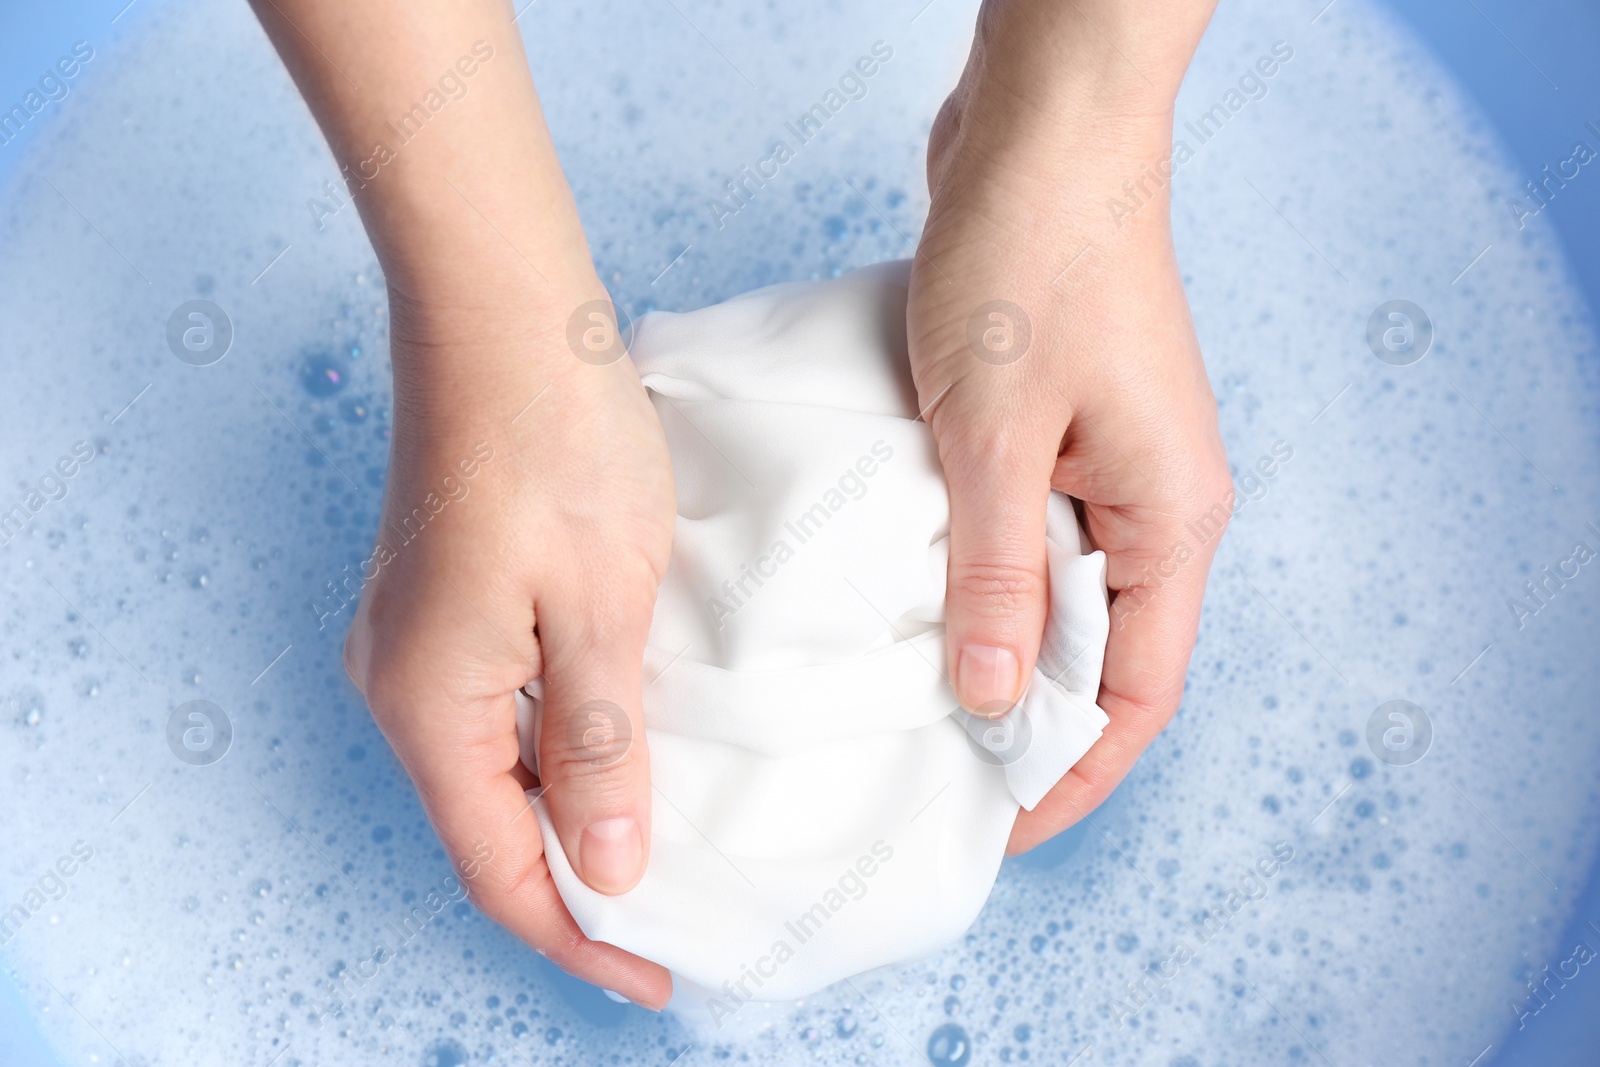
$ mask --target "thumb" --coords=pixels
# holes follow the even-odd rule
[[[540,610],[538,627],[544,659],[544,697],[538,755],[540,780],[555,828],[572,867],[590,887],[613,896],[631,890],[645,871],[651,827],[649,765],[641,708],[642,659],[652,611],[649,600],[624,607],[598,604],[592,595],[602,582],[575,591],[578,599],[546,601]]]
[[[976,433],[958,426],[944,427],[949,444],[943,448],[951,503],[950,553],[946,601],[949,670],[957,698],[965,709],[984,716],[1000,716],[1016,703],[1032,673],[1039,648],[1047,607],[1046,514],[1053,449],[1015,440],[987,425]]]

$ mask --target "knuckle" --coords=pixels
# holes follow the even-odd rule
[[[935,429],[941,460],[955,493],[966,487],[982,490],[1017,478],[1019,474],[1039,467],[1047,471],[1055,463],[1054,442],[1006,398],[975,398],[958,384],[934,414],[944,419]]]
[[[597,761],[582,750],[566,745],[551,746],[546,744],[540,754],[541,779],[550,784],[560,783],[560,789],[552,794],[551,802],[559,807],[566,807],[575,797],[582,797],[584,806],[608,810],[625,808],[634,796],[634,782],[637,772],[634,760],[625,757],[614,762]]]
[[[474,898],[482,909],[488,912],[491,906],[495,908],[506,908],[540,895],[547,890],[553,890],[553,882],[547,865],[541,855],[537,858],[521,857],[514,861],[498,884],[491,883],[480,887]]]
[[[578,764],[595,771],[609,769],[623,762],[632,750],[635,734],[633,721],[619,705],[603,699],[592,699],[573,708],[561,717],[560,728],[548,732],[546,744],[557,764]]]
[[[473,881],[468,887],[469,900],[481,913],[498,922],[523,906],[520,902],[540,893],[546,884],[551,884],[547,867],[541,862],[519,861],[502,874],[498,880],[480,878]]]
[[[552,620],[559,620],[557,637],[564,645],[592,649],[641,647],[649,632],[659,582],[646,564],[621,565],[613,569],[577,570],[559,588],[551,587],[546,594],[547,609],[545,621],[556,627]]]
[[[563,926],[545,935],[542,944],[535,946],[546,958],[567,973],[582,976],[578,973],[582,970],[583,951],[588,939],[574,926]]]
[[[1143,739],[1141,748],[1153,740],[1170,721],[1176,712],[1181,694],[1183,680],[1181,676],[1177,678],[1156,678],[1147,680],[1145,692],[1138,696],[1105,694],[1107,704],[1114,701],[1117,721],[1121,730],[1129,736]]]
[[[956,568],[952,577],[952,587],[957,596],[984,613],[997,616],[1013,614],[1036,607],[1044,596],[1044,578],[1036,571],[1019,565],[1003,563],[965,563]]]
[[[588,804],[624,804],[634,796],[639,780],[648,773],[643,732],[620,706],[600,698],[561,710],[560,714],[547,717],[541,736],[539,757],[542,777],[562,783],[562,795],[553,799],[559,804],[566,797],[581,794]]]

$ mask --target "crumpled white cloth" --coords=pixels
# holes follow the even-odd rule
[[[1037,669],[1019,707],[1000,720],[976,719],[960,711],[946,677],[943,616],[948,548],[948,494],[930,429],[919,417],[904,344],[908,263],[896,261],[823,281],[778,285],[688,314],[652,313],[636,322],[630,351],[663,423],[677,480],[678,516],[669,572],[660,591],[646,656],[643,706],[655,799],[648,869],[636,889],[612,898],[586,888],[568,863],[544,802],[532,794],[555,884],[584,934],[660,963],[675,974],[675,1005],[708,1012],[718,1026],[747,1002],[794,999],[866,970],[923,956],[958,938],[976,918],[992,886],[1019,805],[1030,809],[1094,743],[1108,719],[1095,703],[1108,628],[1104,553],[1086,551],[1069,499],[1053,493],[1049,508],[1050,609]],[[523,759],[536,770],[538,686],[518,705]]]

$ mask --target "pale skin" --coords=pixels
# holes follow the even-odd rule
[[[540,777],[564,851],[587,884],[612,895],[636,885],[647,860],[652,798],[641,713],[643,653],[657,590],[670,554],[676,500],[662,429],[628,360],[601,366],[575,358],[566,335],[575,308],[605,296],[545,122],[508,2],[469,0],[397,6],[378,0],[254,0],[254,8],[341,163],[355,171],[394,122],[481,40],[494,51],[465,82],[469,88],[354,194],[389,287],[396,420],[383,519],[403,517],[484,441],[495,450],[460,505],[453,504],[366,587],[345,646],[346,667],[407,771],[473,899],[489,915],[571,973],[655,1009],[671,996],[663,967],[582,935],[557,894],[524,793],[533,781],[519,761],[513,692],[537,676],[546,686]],[[948,601],[950,679],[963,706],[987,714],[1015,702],[1033,669],[1045,615],[1044,507],[1051,486],[1084,500],[1089,534],[1109,558],[1109,585],[1140,609],[1116,612],[1099,701],[1112,721],[1101,741],[1012,832],[1010,851],[1024,851],[1080,819],[1106,798],[1178,707],[1214,540],[1168,578],[1151,570],[1231,488],[1211,397],[1173,256],[1164,187],[1118,228],[1104,201],[1169,152],[1175,91],[1211,12],[1211,0],[987,0],[964,76],[937,119],[929,149],[930,212],[912,275],[907,327],[914,375],[950,481],[953,526]],[[975,308],[998,298],[1023,308],[1034,338],[1024,357],[1001,367],[974,357],[965,332]],[[609,700],[629,717],[633,741],[620,761],[595,766],[565,728],[582,703]]]

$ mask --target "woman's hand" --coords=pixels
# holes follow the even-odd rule
[[[674,488],[662,431],[631,364],[601,338],[603,354],[574,341],[598,325],[590,313],[609,308],[545,123],[508,0],[400,5],[381,0],[256,0],[257,13],[321,126],[371,239],[389,287],[396,419],[375,576],[366,587],[346,645],[346,665],[416,786],[446,849],[481,909],[572,973],[657,1009],[670,997],[670,977],[662,967],[583,936],[556,892],[523,788],[532,782],[519,763],[513,693],[535,676],[545,680],[540,781],[564,850],[579,876],[601,893],[625,892],[645,869],[652,797],[640,710],[642,659],[658,584],[666,569],[675,515]]]
[[[1150,180],[1171,152],[1171,112],[1177,86],[1209,13],[1210,4],[1157,3],[1138,9],[1123,0],[1083,0],[1075,4],[992,0],[984,6],[967,71],[934,124],[929,153],[930,212],[909,283],[908,339],[921,404],[937,439],[951,494],[951,547],[947,601],[950,678],[964,707],[997,715],[1016,702],[1033,670],[1046,613],[1045,505],[1051,487],[1082,500],[1089,537],[1108,557],[1108,584],[1117,592],[1099,702],[1112,721],[1100,741],[1033,811],[1020,814],[1009,847],[1024,851],[1083,817],[1106,798],[1177,709],[1216,538],[1231,509],[1230,477],[1171,242],[1166,183]],[[1143,180],[1133,216],[1114,219],[1107,201],[1132,202],[1123,182]]]
[[[477,906],[569,972],[658,1009],[670,997],[671,981],[662,967],[582,935],[558,895],[524,791],[531,779],[520,763],[513,693],[535,676],[545,680],[539,781],[571,865],[589,885],[607,894],[627,891],[643,873],[650,838],[651,792],[641,705],[641,665],[658,585],[668,565],[675,509],[672,475],[660,424],[628,359],[598,367],[569,353],[563,318],[518,310],[418,308],[391,293],[395,366],[459,367],[446,350],[471,352],[470,368],[459,374],[398,374],[393,452],[379,532],[378,575],[366,586],[346,646],[346,666],[418,789],[422,802]],[[584,299],[605,299],[596,280]]]

